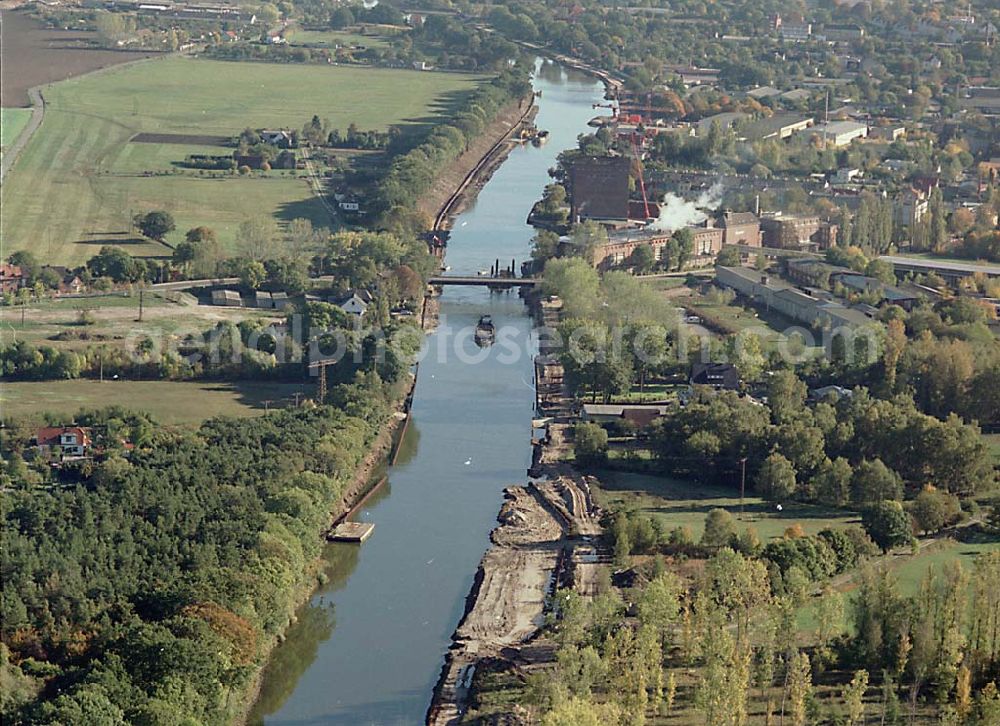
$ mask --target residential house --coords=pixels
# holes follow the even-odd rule
[[[0,293],[13,293],[25,285],[26,281],[24,275],[20,266],[4,263],[0,263]]]
[[[44,427],[37,430],[33,443],[40,454],[45,457],[51,458],[84,457],[91,445],[91,433],[88,427],[68,426],[66,427]]]
[[[50,271],[58,276],[59,282],[57,288],[60,293],[68,293],[77,294],[84,290],[85,286],[81,278],[77,275],[69,268],[65,266],[55,265],[44,265],[41,269],[42,272]]]
[[[86,289],[86,285],[80,277],[72,273],[62,279],[59,285],[59,293],[65,293],[78,294],[82,292]]]
[[[277,310],[285,310],[291,306],[291,300],[286,292],[275,292],[271,295],[273,307]]]
[[[694,363],[688,385],[695,386],[707,386],[717,390],[738,390],[740,386],[740,378],[738,370],[732,364],[711,362],[707,363]]]
[[[361,289],[359,290],[351,290],[345,295],[330,300],[346,313],[362,318],[374,300],[373,296],[367,290]]]
[[[853,395],[853,390],[837,385],[828,385],[809,390],[809,396],[810,400],[821,401],[829,398],[844,399],[850,399]]]
[[[292,137],[290,132],[282,129],[276,130],[264,129],[259,132],[259,135],[264,142],[282,148],[290,148],[292,144]]]
[[[264,291],[255,291],[255,307],[262,309],[271,309],[274,307],[272,295],[270,292]]]
[[[847,184],[861,177],[862,173],[860,169],[851,167],[844,167],[839,169],[831,176],[831,182],[835,184]]]

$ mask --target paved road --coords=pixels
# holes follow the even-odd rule
[[[0,184],[21,152],[40,125],[43,119],[45,107],[45,101],[40,89],[36,87],[28,90],[28,94],[32,104],[32,115],[24,129],[0,160]]]

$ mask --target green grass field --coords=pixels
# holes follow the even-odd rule
[[[31,109],[23,108],[4,108],[0,110],[0,148],[5,149],[13,143],[27,124],[31,116]]]
[[[0,388],[0,405],[4,417],[37,417],[44,412],[74,414],[82,408],[90,409],[112,405],[148,412],[158,421],[165,424],[197,424],[206,419],[219,415],[241,416],[262,414],[265,410],[264,401],[269,399],[271,408],[285,407],[294,403],[294,392],[311,392],[311,387],[304,384],[259,382],[221,383],[156,381],[98,381],[81,379],[69,381],[23,382],[5,383]]]
[[[179,166],[188,155],[199,154],[206,155],[231,156],[235,151],[234,147],[144,143],[133,142],[127,144],[119,155],[115,158],[113,166],[108,170],[115,173],[137,174],[153,170],[174,171],[198,176],[198,170],[188,169]]]
[[[601,472],[599,497],[603,506],[633,508],[658,518],[667,530],[680,526],[689,526],[695,539],[700,539],[708,510],[722,507],[738,517],[740,512],[739,492],[729,488],[705,485],[663,477],[619,472]],[[859,522],[860,518],[842,510],[833,510],[818,506],[793,502],[784,504],[780,513],[773,503],[754,496],[746,496],[744,504],[745,517],[738,527],[753,526],[763,542],[781,536],[788,527],[798,523],[806,533],[813,534],[827,527],[836,527]]]
[[[37,345],[46,345],[61,349],[81,350],[94,346],[122,347],[148,335],[159,342],[181,333],[204,332],[223,320],[234,322],[250,318],[273,320],[282,318],[281,313],[250,308],[225,308],[194,304],[194,298],[173,293],[146,293],[143,297],[144,314],[142,322],[138,321],[138,293],[125,297],[115,295],[81,298],[59,298],[33,302],[24,307],[22,325],[22,306],[0,307],[0,345],[22,340]],[[92,324],[80,325],[80,309],[88,310]]]
[[[939,572],[945,564],[957,560],[970,576],[970,589],[974,584],[971,577],[975,572],[974,561],[977,556],[1000,548],[1000,541],[958,542],[952,539],[942,539],[933,543],[916,555],[905,552],[897,552],[885,557],[898,583],[899,592],[906,596],[915,596],[919,591],[920,585],[928,570],[932,569]],[[819,624],[816,601],[811,601],[799,610],[797,620],[799,627],[810,630],[816,629]],[[857,588],[853,579],[835,588],[844,595],[845,603],[851,599],[851,593]]]
[[[286,34],[291,45],[300,46],[315,46],[329,48],[340,46],[383,47],[388,44],[387,40],[383,37],[343,31],[323,30],[305,30],[297,29]]]
[[[789,341],[784,331],[793,327],[800,329],[804,327],[802,324],[785,317],[775,311],[768,312],[749,310],[734,304],[721,304],[695,292],[692,296],[674,298],[678,305],[688,307],[694,315],[704,316],[705,326],[715,333],[722,333],[708,324],[711,319],[717,320],[731,334],[738,334],[749,330],[758,337],[765,352],[769,352],[777,348],[781,344],[787,345],[790,350],[797,351],[802,339],[799,334],[793,336],[794,343]],[[813,345],[811,349],[813,354],[818,354],[821,350]]]
[[[301,127],[314,113],[343,129],[353,122],[362,128],[383,128],[398,124],[415,131],[438,118],[478,82],[479,76],[402,70],[228,62],[172,57],[112,69],[54,84],[46,93],[48,104],[45,119],[0,190],[4,212],[0,230],[6,252],[30,247],[45,263],[82,264],[104,244],[120,244],[137,256],[170,254],[164,246],[143,241],[128,231],[130,215],[151,209],[166,209],[176,217],[178,229],[167,241],[178,242],[187,228],[203,224],[216,228],[223,243],[233,243],[238,225],[251,215],[267,212],[282,222],[302,216],[321,224],[330,221],[304,180],[289,177],[205,179],[188,176],[141,176],[142,169],[160,168],[200,147],[127,143],[137,132],[230,135],[246,127]]]
[[[642,391],[638,385],[634,385],[629,392],[623,395],[617,396],[613,399],[617,402],[640,403],[649,403],[655,401],[674,400],[679,390],[687,390],[687,385],[680,386],[676,384],[660,383],[648,383],[643,386]]]
[[[983,437],[990,449],[995,460],[1000,464],[1000,434],[983,434]]]

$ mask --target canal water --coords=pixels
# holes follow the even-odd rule
[[[251,723],[309,726],[323,724],[416,724],[423,721],[452,634],[461,617],[478,563],[487,547],[505,486],[524,482],[529,463],[533,400],[530,317],[516,292],[491,293],[484,288],[447,287],[441,299],[441,327],[429,337],[427,353],[421,362],[409,427],[387,484],[367,503],[358,518],[376,523],[374,534],[363,546],[330,544],[324,554],[327,581],[304,607],[268,666]],[[532,232],[525,219],[549,178],[547,172],[560,150],[574,146],[603,95],[603,86],[591,78],[549,62],[537,62],[534,83],[540,92],[537,127],[551,131],[548,145],[517,147],[480,193],[474,204],[456,219],[446,258],[454,273],[475,273],[500,259],[502,265],[527,260]],[[521,353],[499,343],[482,352],[471,336],[480,315],[489,313]]]

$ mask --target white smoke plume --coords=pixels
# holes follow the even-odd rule
[[[711,188],[704,192],[694,201],[689,201],[672,193],[667,193],[661,202],[659,217],[648,226],[659,231],[671,232],[684,227],[699,224],[707,219],[710,211],[718,207],[722,199],[723,187],[721,183],[717,182]]]

